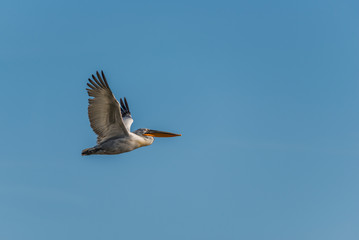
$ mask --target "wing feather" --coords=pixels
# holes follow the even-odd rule
[[[93,98],[89,98],[88,114],[91,126],[94,132],[98,135],[97,142],[99,143],[113,137],[118,136],[128,136],[129,132],[124,123],[121,113],[121,107],[119,103],[114,96],[108,84],[103,72],[101,72],[102,76],[96,71],[97,79],[93,74],[92,76],[93,80],[89,79],[89,83],[87,83],[88,89],[87,89],[88,95]]]
[[[124,102],[121,98],[120,101],[121,109],[121,113],[123,117],[123,120],[125,125],[129,132],[133,121],[128,104],[126,98],[124,98]]]

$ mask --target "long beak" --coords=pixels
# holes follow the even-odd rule
[[[173,133],[160,131],[154,130],[148,130],[147,132],[143,134],[143,135],[155,137],[172,137],[181,136],[181,134],[177,134]]]

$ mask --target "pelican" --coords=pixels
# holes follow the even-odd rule
[[[131,151],[138,148],[150,145],[154,142],[154,137],[170,137],[181,136],[181,134],[153,130],[145,128],[141,128],[133,132],[129,131],[133,122],[129,106],[125,97],[124,100],[120,99],[120,104],[115,98],[110,88],[103,71],[101,71],[101,76],[98,71],[96,72],[97,78],[93,74],[87,85],[89,88],[86,89],[89,97],[88,115],[91,127],[97,135],[97,145],[83,150],[82,155],[104,154],[107,155],[119,154]]]

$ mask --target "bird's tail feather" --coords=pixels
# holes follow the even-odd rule
[[[91,154],[96,154],[96,152],[99,152],[97,151],[101,149],[95,147],[91,147],[91,148],[84,149],[82,152],[82,156],[93,155]]]

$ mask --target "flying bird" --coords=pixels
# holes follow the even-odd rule
[[[127,99],[120,99],[120,104],[115,98],[110,88],[103,71],[101,71],[101,75],[96,71],[97,79],[93,74],[86,86],[90,87],[86,89],[89,97],[88,115],[91,127],[97,135],[97,145],[83,150],[82,155],[104,154],[107,155],[118,154],[131,151],[140,147],[151,145],[154,141],[154,137],[170,137],[181,136],[181,134],[153,130],[145,128],[141,128],[133,132],[129,131],[133,122]]]

